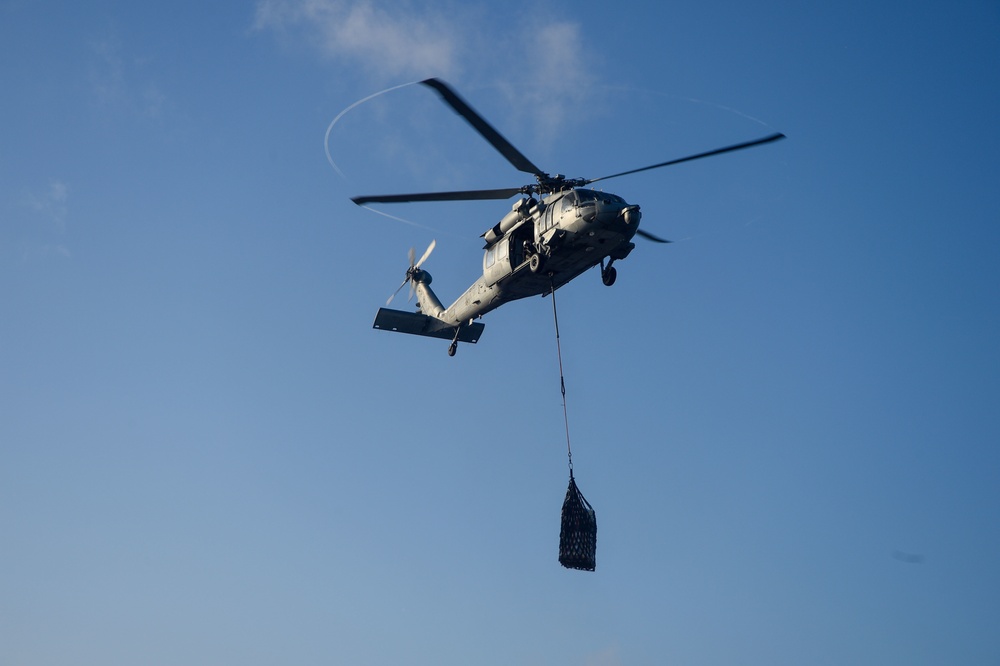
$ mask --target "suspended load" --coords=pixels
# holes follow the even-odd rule
[[[562,509],[559,554],[559,562],[566,568],[590,571],[594,571],[596,567],[596,553],[597,525],[595,512],[579,490],[571,471],[569,485]]]

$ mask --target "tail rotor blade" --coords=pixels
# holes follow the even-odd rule
[[[389,298],[386,302],[386,306],[388,306],[403,287],[406,286],[407,282],[410,282],[410,278],[408,276],[399,287],[395,291]]]
[[[408,251],[409,266],[406,277],[401,284],[387,301],[386,306],[390,304],[402,289],[409,283],[410,286],[408,300],[412,300],[415,292],[415,287],[413,275],[422,264],[430,256],[436,245],[436,240],[432,240],[430,244],[421,257],[419,261],[415,261],[415,248],[411,247]]]
[[[429,256],[430,256],[436,245],[436,240],[432,240],[430,244],[420,259],[416,264],[412,264],[412,259],[413,255],[411,253],[411,264],[415,268],[419,268]]]

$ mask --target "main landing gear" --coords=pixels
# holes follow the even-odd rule
[[[542,269],[544,265],[544,257],[536,251],[535,253],[531,254],[529,258],[529,268],[532,273],[539,273]]]
[[[617,276],[617,270],[613,266],[614,259],[610,259],[606,267],[602,258],[601,263],[601,274],[602,280],[605,286],[611,286],[615,283]]]

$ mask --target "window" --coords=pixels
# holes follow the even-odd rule
[[[576,203],[576,196],[575,192],[566,192],[562,200],[561,212],[565,213],[569,212]]]

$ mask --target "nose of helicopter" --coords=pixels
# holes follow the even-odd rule
[[[628,239],[631,239],[637,232],[642,215],[638,205],[626,205],[618,206],[613,212],[613,219],[609,220],[611,228],[614,228]]]
[[[578,216],[589,226],[593,224],[607,232],[618,234],[625,237],[626,241],[632,238],[637,232],[641,216],[640,207],[636,205],[627,203],[623,198],[609,193],[590,191],[581,189],[576,191],[580,201],[578,205]]]

